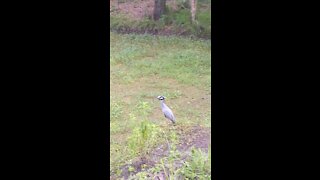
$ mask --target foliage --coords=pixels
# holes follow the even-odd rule
[[[136,155],[140,153],[146,153],[148,149],[149,149],[159,142],[159,138],[160,132],[156,125],[153,124],[148,121],[144,121],[140,123],[140,127],[136,127],[133,131],[131,135],[129,136],[128,141],[129,149],[132,154]]]
[[[192,153],[191,158],[190,160],[185,162],[183,167],[182,167],[180,171],[184,178],[185,179],[211,179],[211,154],[210,150],[211,148],[209,146],[209,151],[208,155],[204,152],[199,149],[192,149]]]
[[[195,179],[204,180],[211,179],[211,149],[209,145],[208,154],[199,149],[192,148],[190,158],[183,162],[182,167],[178,167],[174,164],[180,159],[181,155],[179,151],[178,152],[174,143],[170,144],[171,148],[169,156],[161,159],[159,163],[149,170],[149,174],[154,175],[158,174],[162,171],[165,175],[165,179],[171,180],[176,179]],[[143,172],[144,175],[148,174],[147,172]],[[141,177],[141,174],[137,174],[137,175]]]
[[[139,101],[136,107],[136,109],[139,113],[140,115],[144,115],[144,116],[148,114],[149,112],[150,114],[151,108],[151,107],[149,103],[144,101]]]

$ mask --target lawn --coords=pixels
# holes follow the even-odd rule
[[[193,40],[188,38],[145,35],[121,35],[110,32],[110,39],[110,122],[110,173],[120,177],[124,170],[124,165],[129,164],[141,157],[146,157],[153,152],[156,147],[166,144],[172,148],[181,144],[181,139],[188,137],[195,127],[202,129],[207,129],[211,127],[211,42],[208,40]],[[160,102],[156,98],[159,94],[166,97],[166,103],[172,110],[176,117],[176,126],[173,126],[163,115],[160,108]],[[196,150],[191,150],[197,157],[202,155],[200,151]],[[138,172],[137,167],[128,167],[130,172]],[[139,169],[140,176],[147,172]],[[189,163],[199,162],[191,159]],[[156,163],[161,165],[161,161]]]

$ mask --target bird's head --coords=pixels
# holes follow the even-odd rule
[[[164,96],[158,96],[157,99],[162,100],[166,99],[165,98]]]

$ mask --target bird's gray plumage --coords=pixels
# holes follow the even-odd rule
[[[163,96],[158,96],[157,98],[159,99],[161,103],[161,107],[162,111],[163,112],[165,117],[170,120],[174,123],[175,123],[175,118],[173,113],[171,109],[164,103],[165,97]]]

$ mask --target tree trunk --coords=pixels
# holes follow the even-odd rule
[[[191,19],[193,24],[196,23],[196,18],[197,4],[197,0],[190,0],[191,12]]]
[[[164,14],[166,2],[166,0],[155,0],[154,13],[154,20],[159,20],[162,14]]]
[[[177,2],[176,1],[178,0],[173,0],[173,9],[175,12],[178,8],[177,7]]]

